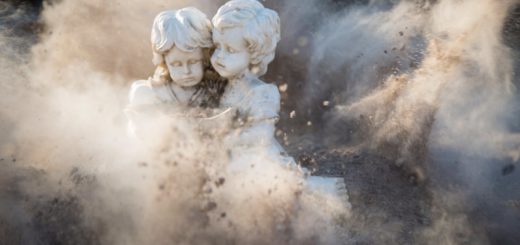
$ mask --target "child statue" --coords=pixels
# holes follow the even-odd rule
[[[195,8],[189,7],[173,11],[165,11],[160,13],[155,17],[152,28],[151,39],[153,54],[153,62],[156,67],[154,76],[146,80],[135,81],[132,85],[129,95],[130,102],[127,108],[126,113],[130,119],[129,130],[131,135],[142,135],[139,122],[151,113],[158,110],[179,112],[183,109],[198,107],[218,107],[219,99],[224,90],[226,83],[211,67],[209,61],[210,50],[213,46],[211,31],[211,23],[204,13]]]
[[[309,171],[299,169],[292,157],[288,156],[285,151],[275,138],[275,124],[279,118],[278,114],[280,109],[280,95],[277,86],[263,82],[258,77],[266,73],[268,64],[274,59],[276,46],[280,38],[280,22],[278,14],[274,11],[266,8],[256,0],[232,0],[221,6],[212,20],[213,26],[213,41],[216,48],[211,58],[211,62],[218,73],[229,81],[220,102],[222,107],[228,107],[236,109],[239,121],[238,126],[227,137],[227,142],[231,144],[231,169],[248,167],[261,152],[268,156],[266,160],[276,162],[288,168],[305,173]],[[312,191],[326,192],[339,197],[348,205],[348,201],[343,179],[307,176],[305,186]]]
[[[275,124],[278,118],[278,112],[280,108],[280,95],[278,89],[275,85],[265,83],[257,78],[267,72],[267,66],[274,58],[276,44],[280,40],[279,21],[278,15],[274,11],[264,8],[258,1],[230,1],[219,9],[213,20],[213,38],[215,49],[211,59],[214,68],[220,75],[228,79],[229,83],[221,99],[221,106],[236,109],[242,125],[227,138],[234,141],[235,147],[247,148],[264,146],[275,153],[280,153],[282,149],[274,137]]]

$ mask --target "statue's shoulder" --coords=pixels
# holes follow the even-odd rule
[[[251,89],[250,104],[250,112],[253,117],[262,118],[277,118],[280,107],[280,94],[276,85],[266,83],[258,79],[252,83]]]
[[[153,104],[157,102],[157,96],[155,91],[152,85],[150,80],[137,80],[132,83],[129,94],[129,100],[131,105]]]
[[[255,79],[252,84],[252,89],[251,89],[255,97],[256,97],[261,100],[266,101],[264,100],[272,101],[278,103],[280,99],[280,93],[277,86],[276,85],[267,83],[259,79]]]

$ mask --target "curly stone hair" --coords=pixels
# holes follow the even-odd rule
[[[156,67],[152,80],[158,84],[166,84],[172,82],[168,69],[165,63],[164,57],[171,49],[175,47],[187,52],[192,51],[197,48],[202,48],[204,56],[203,62],[204,68],[204,75],[202,81],[196,85],[196,91],[192,97],[191,102],[197,101],[197,98],[204,98],[199,105],[203,107],[216,107],[225,88],[227,80],[219,76],[210,65],[209,58],[211,55],[213,46],[211,30],[211,23],[204,13],[195,8],[190,7],[172,11],[163,11],[156,16],[153,23],[151,35],[151,39],[153,54],[153,62]]]
[[[239,27],[243,27],[244,33],[243,37],[246,43],[252,58],[251,59],[249,68],[252,73],[258,76],[266,74],[268,64],[274,59],[276,46],[280,39],[280,20],[278,15],[275,11],[266,8],[259,2],[255,0],[233,0],[228,2],[220,8],[212,20],[213,25],[217,30],[221,31],[227,28]]]

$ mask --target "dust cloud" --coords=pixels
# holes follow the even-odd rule
[[[239,174],[227,173],[228,151],[216,137],[201,135],[193,122],[179,118],[175,120],[159,115],[149,119],[153,125],[143,140],[128,138],[124,110],[131,81],[150,77],[152,70],[149,37],[151,22],[158,12],[190,5],[197,7],[211,16],[221,4],[214,1],[76,1],[53,1],[44,3],[39,22],[32,30],[39,30],[37,37],[30,31],[16,37],[7,24],[2,33],[2,105],[2,140],[0,144],[3,172],[1,178],[3,199],[0,228],[0,239],[9,243],[36,244],[187,244],[237,243],[260,244],[271,242],[280,244],[309,242],[336,243],[338,226],[345,215],[342,205],[327,202],[327,196],[302,193],[302,176],[269,162],[262,152],[255,152],[255,158],[251,160],[251,169]],[[9,18],[20,21],[32,11],[23,5],[9,6]],[[220,125],[213,125],[216,132]]]
[[[24,244],[222,244],[235,243],[258,244],[356,244],[346,227],[368,227],[365,223],[336,213],[337,207],[320,205],[320,197],[300,193],[300,176],[263,162],[258,152],[258,161],[247,174],[235,176],[223,171],[228,151],[214,138],[200,136],[192,122],[156,117],[151,139],[145,143],[127,138],[124,112],[130,81],[148,78],[153,70],[149,34],[153,17],[162,10],[194,5],[211,17],[224,1],[139,1],[64,0],[46,2],[39,16],[28,6],[0,2],[0,54],[0,130],[0,199],[0,240]],[[347,1],[263,1],[281,14],[282,40],[266,79],[284,85],[281,127],[316,131],[315,142],[331,147],[354,145],[383,156],[430,186],[432,220],[428,229],[421,231],[416,240],[436,244],[490,244],[483,227],[472,224],[482,218],[472,215],[473,209],[481,209],[498,220],[486,220],[491,226],[503,220],[514,225],[516,221],[498,215],[496,210],[504,207],[489,203],[511,199],[509,207],[516,204],[508,181],[499,181],[491,174],[497,164],[518,159],[519,139],[516,112],[518,103],[515,49],[504,44],[504,24],[517,2],[484,0],[474,1]],[[386,242],[394,241],[394,227],[381,231],[365,231],[375,237],[382,233],[388,234]],[[480,194],[489,195],[498,189],[502,198],[485,200]],[[466,191],[454,190],[452,185],[463,186]],[[288,117],[293,110],[297,118]]]
[[[289,29],[301,31],[291,42],[299,49],[284,50],[287,56],[306,60],[298,64],[306,71],[305,76],[292,76],[303,83],[291,85],[304,87],[298,91],[298,102],[288,102],[291,111],[304,116],[302,122],[311,121],[323,127],[315,140],[331,147],[345,146],[361,148],[383,156],[418,182],[428,185],[432,200],[433,227],[424,232],[422,239],[437,244],[457,244],[467,242],[474,244],[486,244],[490,242],[484,234],[486,229],[504,219],[508,219],[508,225],[502,226],[511,233],[513,218],[504,218],[498,210],[508,207],[506,213],[519,217],[514,208],[506,203],[518,197],[517,192],[507,186],[513,182],[500,178],[515,171],[518,144],[517,110],[518,106],[517,75],[518,50],[514,49],[518,40],[510,38],[516,34],[504,31],[518,24],[518,20],[510,17],[518,7],[518,1],[352,1],[348,7],[324,9],[320,1],[307,1],[309,8],[297,8],[298,3],[292,3],[291,16],[302,14],[308,18],[300,18],[309,25],[297,25]],[[493,241],[511,242],[519,238],[495,237]],[[483,221],[484,225],[472,223],[476,220]]]

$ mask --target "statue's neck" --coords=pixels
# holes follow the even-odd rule
[[[187,87],[182,87],[172,82],[171,81],[168,85],[172,91],[173,94],[175,98],[179,100],[179,102],[183,103],[184,104],[188,103],[188,102],[193,94],[194,94],[196,90],[195,86]]]
[[[245,72],[239,75],[229,79],[229,87],[232,88],[243,88],[248,87],[252,80],[253,82],[254,76],[248,71]]]
[[[192,93],[196,91],[196,86],[184,87],[178,85],[172,82],[170,82],[169,85],[173,89],[177,92],[177,91],[179,92],[188,93]]]

